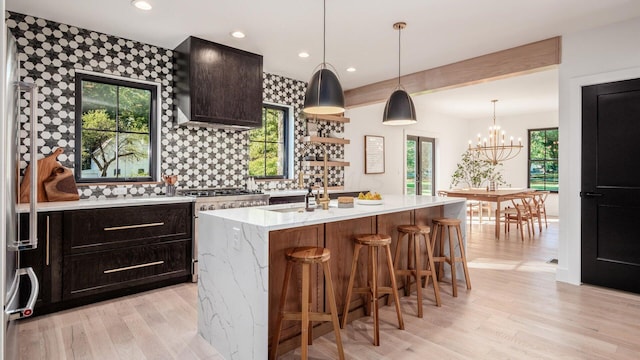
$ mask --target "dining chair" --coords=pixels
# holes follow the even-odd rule
[[[544,217],[545,227],[546,228],[548,228],[546,209],[545,203],[548,195],[550,194],[550,191],[536,191],[534,194],[536,198],[537,202],[537,206],[538,208],[537,210],[540,217]]]
[[[535,220],[537,219],[539,232],[542,233],[542,214],[540,210],[540,205],[538,200],[538,196],[534,193],[531,193],[524,197],[523,200],[528,207],[531,217],[531,224],[533,229]]]
[[[520,232],[521,240],[524,241],[524,226],[526,226],[528,235],[530,238],[532,235],[533,227],[531,214],[524,196],[517,196],[509,198],[513,206],[507,206],[501,213],[505,226],[505,233],[510,232],[510,225],[515,223]]]

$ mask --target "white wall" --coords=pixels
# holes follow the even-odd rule
[[[345,137],[351,140],[350,144],[345,146],[345,159],[350,162],[350,166],[345,169],[345,188],[351,190],[365,189],[390,194],[402,194],[404,190],[405,158],[405,140],[407,135],[414,135],[436,138],[436,159],[435,166],[436,170],[435,189],[449,189],[450,179],[460,155],[465,149],[468,137],[465,130],[466,122],[430,112],[421,102],[422,96],[413,97],[417,113],[418,123],[406,126],[390,126],[382,124],[382,116],[385,104],[381,103],[347,110],[346,115],[352,120],[345,128]],[[364,174],[364,135],[372,135],[385,136],[385,174]]]
[[[413,97],[417,112],[418,124],[398,127],[382,125],[383,103],[360,107],[348,110],[346,116],[351,118],[351,123],[345,126],[345,137],[351,140],[351,144],[345,146],[345,159],[351,163],[345,170],[345,188],[349,190],[368,190],[391,194],[402,194],[404,189],[405,157],[405,139],[408,134],[436,138],[436,182],[435,189],[449,189],[452,175],[461,156],[467,149],[468,141],[477,139],[477,133],[486,134],[492,120],[491,114],[473,120],[462,120],[434,113],[424,104],[429,94]],[[527,130],[532,129],[558,126],[558,112],[544,112],[542,113],[508,117],[497,116],[497,123],[507,131],[508,136],[521,137],[525,146],[517,157],[504,163],[504,178],[513,187],[527,187]],[[364,135],[376,135],[385,137],[385,174],[364,174]],[[548,199],[547,210],[549,216],[558,216],[558,196],[553,194]]]
[[[563,35],[562,44],[562,63],[560,67],[560,101],[559,105],[560,147],[560,216],[561,222],[558,255],[559,263],[556,276],[558,280],[575,284],[579,284],[581,280],[581,265],[580,261],[581,251],[581,211],[579,194],[580,190],[581,156],[581,86],[640,77],[640,49],[638,45],[638,34],[640,34],[640,17],[627,21],[576,33]]]

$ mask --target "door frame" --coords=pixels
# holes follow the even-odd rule
[[[581,200],[580,195],[582,178],[571,174],[581,174],[582,119],[582,87],[604,83],[640,78],[640,67],[635,67],[622,70],[614,71],[568,79],[568,88],[563,88],[562,74],[560,74],[560,93],[567,93],[568,108],[563,110],[561,101],[559,112],[559,165],[560,169],[559,180],[559,186],[563,189],[559,193],[559,217],[562,221],[559,230],[558,253],[558,266],[556,272],[556,280],[576,285],[581,285],[581,258],[582,254],[581,235]]]
[[[402,183],[403,185],[402,194],[406,194],[407,181],[406,178],[407,168],[406,164],[407,150],[407,138],[410,136],[426,138],[430,138],[433,139],[433,145],[434,143],[433,152],[434,150],[433,159],[433,184],[432,184],[434,191],[437,191],[439,183],[436,175],[439,164],[439,153],[438,149],[440,140],[436,134],[432,132],[408,129],[403,129],[403,171],[402,175],[403,179]]]

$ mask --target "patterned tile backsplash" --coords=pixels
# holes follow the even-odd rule
[[[58,146],[64,150],[58,159],[64,167],[74,168],[75,153],[75,71],[80,70],[154,82],[161,85],[160,97],[161,107],[159,143],[161,150],[160,158],[162,174],[178,175],[178,188],[191,188],[245,187],[248,173],[248,132],[200,127],[179,127],[174,124],[173,87],[173,51],[142,43],[10,11],[7,15],[7,25],[17,41],[21,70],[21,80],[35,83],[40,87],[39,102],[39,157],[51,154]],[[322,176],[322,167],[300,169],[300,159],[305,156],[321,155],[318,148],[306,148],[296,140],[306,134],[306,120],[300,116],[306,87],[305,82],[287,78],[275,74],[263,73],[263,101],[292,106],[295,114],[294,137],[294,180],[257,182],[258,188],[265,190],[283,190],[297,187],[295,173],[303,169],[306,183]],[[119,185],[105,184],[78,185],[80,196],[85,199],[99,199],[113,197],[154,196],[165,192],[162,183],[128,184]],[[22,170],[28,163],[27,145],[30,135],[28,129],[29,98],[23,98],[21,104]],[[329,184],[338,186],[344,183],[343,168],[329,168]],[[327,148],[330,158],[344,158],[344,146],[332,145]],[[344,124],[320,121],[325,131],[342,132]],[[114,195],[113,190],[117,187],[126,187],[127,195]]]

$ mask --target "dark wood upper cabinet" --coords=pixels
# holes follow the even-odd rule
[[[263,60],[262,56],[190,36],[176,48],[174,53],[175,65],[175,98],[177,123],[230,128],[246,129],[262,126],[262,94]]]

